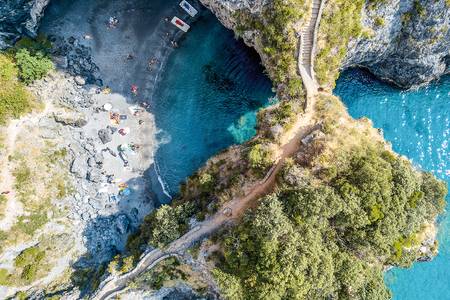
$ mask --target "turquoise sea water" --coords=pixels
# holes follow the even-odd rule
[[[265,76],[258,56],[254,51],[235,39],[233,33],[222,26],[216,18],[197,1],[189,1],[199,9],[199,15],[194,20],[178,7],[179,0],[56,0],[48,7],[40,32],[67,37],[73,36],[92,49],[92,59],[97,64],[103,82],[117,92],[129,97],[131,83],[140,86],[139,98],[150,103],[150,111],[154,114],[160,143],[155,155],[155,164],[146,172],[152,184],[152,191],[160,203],[167,203],[178,191],[180,183],[206,162],[208,158],[231,145],[244,142],[255,135],[256,111],[268,103],[269,98],[273,96],[270,80]],[[182,18],[191,25],[191,29],[185,34],[164,19],[175,15]],[[119,19],[119,26],[113,30],[107,28],[106,23],[110,15]],[[148,59],[154,57],[159,61],[152,72],[147,71]],[[177,49],[173,50],[169,41],[179,37]],[[134,59],[130,61],[123,59],[130,53],[134,53]],[[88,33],[94,37],[91,42],[82,37]]]
[[[156,167],[167,193],[173,195],[178,191],[179,183],[203,164],[208,158],[230,145],[244,142],[255,135],[256,111],[267,103],[272,94],[270,81],[263,73],[263,69],[256,53],[235,38],[232,32],[226,29],[209,13],[204,12],[204,15],[193,24],[191,29],[180,42],[180,47],[171,54],[152,100],[152,110],[155,115],[157,127],[161,129],[159,136],[162,143],[156,154]]]
[[[385,138],[391,142],[395,151],[408,157],[417,165],[425,170],[433,172],[436,176],[450,183],[450,152],[448,146],[450,139],[450,76],[446,76],[439,81],[415,91],[402,91],[378,81],[364,71],[352,70],[343,73],[338,81],[335,94],[341,97],[347,106],[351,115],[356,118],[367,116],[373,121],[375,127],[383,129]],[[394,269],[386,274],[385,280],[392,291],[395,300],[439,300],[450,299],[450,218],[445,215],[440,218],[438,239],[440,243],[439,254],[432,262],[422,263],[415,263],[411,269]]]

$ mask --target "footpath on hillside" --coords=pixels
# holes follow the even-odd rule
[[[178,256],[186,250],[197,241],[214,232],[227,223],[242,215],[249,206],[257,199],[273,191],[278,173],[282,168],[286,159],[292,156],[300,150],[301,145],[300,141],[315,129],[313,122],[315,101],[318,93],[318,85],[314,77],[311,63],[305,66],[302,58],[304,53],[310,53],[314,55],[313,49],[316,38],[316,33],[317,23],[320,19],[319,13],[313,15],[307,27],[308,30],[303,31],[302,35],[312,35],[312,43],[306,47],[302,44],[302,38],[299,44],[298,64],[299,72],[302,78],[307,94],[307,102],[305,113],[299,117],[291,130],[293,132],[292,137],[288,142],[281,146],[281,153],[273,167],[269,171],[262,182],[257,183],[245,197],[236,198],[227,203],[213,216],[201,223],[179,238],[171,243],[164,249],[155,249],[143,255],[140,261],[132,271],[115,278],[109,278],[101,284],[97,292],[93,295],[92,299],[107,299],[115,295],[125,288],[129,282],[144,272],[151,269],[161,261],[170,256]],[[318,8],[317,3],[321,6],[321,0],[313,0],[313,6]]]

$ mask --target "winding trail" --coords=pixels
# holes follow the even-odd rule
[[[232,200],[222,207],[217,213],[201,223],[179,238],[171,243],[164,249],[155,249],[142,255],[139,262],[133,270],[118,277],[111,276],[101,283],[98,289],[91,299],[109,299],[127,287],[127,283],[131,281],[144,272],[151,269],[161,261],[168,257],[180,255],[196,242],[204,237],[209,235],[228,223],[241,216],[250,205],[257,199],[270,193],[273,189],[276,183],[277,175],[282,168],[284,164],[285,159],[294,155],[299,149],[301,145],[300,140],[317,128],[313,123],[315,99],[318,92],[318,85],[315,79],[313,68],[313,58],[315,55],[315,46],[318,24],[323,0],[312,0],[312,12],[311,17],[306,28],[302,31],[299,44],[298,66],[307,94],[307,102],[305,113],[299,117],[297,121],[292,128],[292,138],[283,145],[281,147],[280,155],[273,166],[268,172],[264,178],[253,187],[247,195]]]

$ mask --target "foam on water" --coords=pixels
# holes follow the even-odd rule
[[[395,151],[408,157],[415,165],[432,172],[438,177],[450,183],[450,153],[448,148],[450,129],[450,77],[448,76],[439,81],[421,89],[409,91],[401,91],[378,81],[364,71],[352,70],[343,73],[338,81],[335,94],[341,97],[346,104],[351,115],[356,118],[367,116],[373,121],[375,127],[382,128],[386,139],[391,142]],[[395,268],[386,274],[385,280],[397,300],[435,300],[450,299],[450,238],[449,234],[450,222],[448,215],[444,215],[440,220],[438,238],[440,243],[439,254],[432,262],[422,263],[415,263],[411,269],[401,269]]]
[[[164,134],[170,136],[170,142],[159,147],[155,157],[158,165],[157,176],[169,194],[173,195],[177,193],[180,183],[202,165],[208,158],[230,145],[244,142],[255,134],[256,116],[257,110],[267,104],[272,94],[270,81],[264,74],[257,54],[235,38],[232,32],[226,29],[209,13],[205,13],[193,25],[180,43],[180,47],[171,54],[152,98],[152,109],[155,115],[157,127],[163,130]],[[168,201],[162,198],[162,202]]]

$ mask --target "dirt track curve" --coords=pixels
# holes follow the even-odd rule
[[[306,29],[302,31],[301,36],[306,35],[311,37],[307,39],[301,37],[299,45],[298,65],[307,93],[307,106],[304,114],[300,116],[291,131],[295,132],[287,143],[281,146],[281,154],[274,165],[266,175],[264,179],[255,185],[248,194],[242,197],[231,200],[214,215],[201,223],[163,249],[156,249],[144,254],[135,268],[131,271],[118,277],[106,279],[99,287],[97,291],[91,298],[101,300],[111,298],[126,287],[128,282],[132,280],[144,272],[152,268],[162,260],[168,257],[180,255],[196,242],[214,232],[231,220],[241,215],[245,210],[255,200],[270,193],[273,189],[276,183],[276,178],[284,163],[285,159],[294,155],[299,149],[301,145],[300,140],[309,134],[316,127],[312,125],[313,120],[315,100],[317,93],[317,89],[318,85],[314,77],[314,73],[306,70],[312,70],[311,59],[302,59],[302,52],[307,46],[309,49],[305,54],[314,54],[314,47],[317,30],[313,30],[318,26],[317,22],[320,18],[319,9],[321,5],[321,0],[312,0],[312,18],[308,23]],[[303,45],[303,41],[311,43],[310,45]]]

